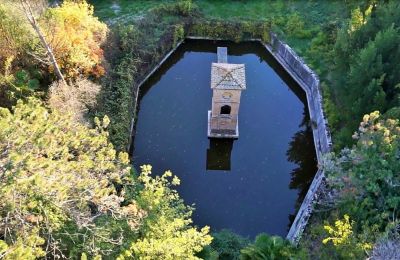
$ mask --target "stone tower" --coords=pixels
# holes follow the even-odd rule
[[[211,111],[208,111],[208,137],[217,138],[239,138],[238,121],[238,117],[241,93],[246,88],[245,71],[245,64],[233,64],[227,63],[227,47],[218,47],[218,63],[212,63],[211,74],[211,89],[213,90],[212,103],[212,107]]]

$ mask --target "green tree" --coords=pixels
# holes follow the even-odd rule
[[[191,258],[211,242],[207,226],[199,230],[191,226],[192,207],[185,206],[172,186],[179,184],[179,179],[168,172],[158,177],[150,177],[151,166],[144,166],[140,175],[135,178],[131,172],[127,153],[117,153],[108,140],[108,134],[104,129],[111,123],[106,116],[102,121],[95,120],[96,128],[92,129],[71,120],[71,115],[48,110],[37,100],[30,98],[27,103],[19,101],[12,112],[4,108],[0,110],[0,199],[0,232],[5,235],[0,238],[0,255],[6,259],[32,259],[44,257],[78,258],[82,256],[104,256],[115,258],[122,253],[126,257],[140,258],[161,256],[165,259]]]
[[[340,211],[351,216],[354,220],[356,224],[353,229],[353,232],[362,233],[366,233],[367,240],[374,241],[376,234],[391,229],[400,218],[400,214],[398,208],[400,204],[400,190],[398,187],[400,183],[400,162],[399,158],[400,142],[400,125],[398,119],[385,119],[381,117],[377,111],[365,116],[360,124],[359,129],[352,137],[358,142],[350,149],[343,149],[339,155],[332,155],[328,156],[324,165],[328,180],[328,184],[338,191],[337,206]]]
[[[250,240],[240,236],[240,235],[236,234],[229,230],[222,230],[219,232],[213,233],[213,238],[212,242],[209,247],[205,248],[201,255],[205,259],[210,259],[231,260],[240,259],[240,250],[247,246],[250,242]]]
[[[25,54],[25,50],[29,47],[29,42],[32,40],[30,32],[29,27],[27,27],[22,18],[13,12],[13,6],[5,2],[0,4],[0,64],[0,74],[8,75],[10,71],[7,71],[4,65],[7,60],[12,61],[16,59],[21,58],[21,55]]]
[[[7,1],[0,3],[0,104],[4,107],[10,107],[15,104],[16,99],[31,95],[34,89],[38,87],[39,82],[36,77],[32,77],[31,72],[20,68],[28,68],[31,63],[30,58],[27,53],[36,42],[29,27],[26,23],[24,17],[17,12],[15,12],[15,6]]]
[[[198,259],[195,254],[203,250],[203,247],[211,243],[212,237],[208,235],[209,227],[204,227],[200,231],[190,226],[191,220],[192,208],[184,205],[177,192],[171,188],[174,185],[179,185],[180,180],[169,171],[165,172],[162,176],[158,176],[154,178],[150,177],[151,169],[151,165],[145,165],[141,167],[143,173],[139,176],[139,180],[144,186],[138,195],[138,203],[149,213],[140,230],[145,234],[143,238],[139,239],[131,244],[129,248],[118,257],[118,259]]]
[[[334,50],[335,66],[333,73],[334,78],[332,91],[335,95],[338,108],[343,111],[335,127],[342,130],[338,135],[337,145],[341,147],[352,142],[349,133],[354,131],[363,115],[375,110],[385,111],[400,104],[399,92],[400,77],[399,72],[400,66],[397,62],[400,58],[400,34],[399,30],[400,26],[400,4],[394,1],[367,8],[364,14],[358,8],[353,13],[353,17],[348,26],[339,31]]]
[[[73,250],[87,251],[92,254],[103,253],[101,244],[116,243],[111,237],[101,237],[105,233],[112,233],[111,227],[97,225],[97,221],[107,219],[111,222],[121,220],[127,224],[139,222],[143,214],[141,210],[130,210],[135,204],[122,206],[124,185],[130,182],[130,170],[128,157],[126,153],[117,154],[107,139],[108,135],[104,129],[110,121],[106,118],[102,122],[96,121],[97,129],[90,129],[73,122],[68,115],[61,115],[55,111],[50,112],[36,100],[30,99],[28,103],[18,102],[12,113],[6,109],[0,109],[0,191],[2,195],[0,203],[0,229],[9,248],[5,255],[6,258],[15,259],[14,257],[26,254],[35,257],[46,255],[59,256],[72,256]],[[115,185],[122,185],[118,190]],[[73,248],[75,242],[77,248]]]

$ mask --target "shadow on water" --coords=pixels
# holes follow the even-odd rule
[[[304,117],[302,122],[300,126],[303,130],[296,132],[289,144],[289,148],[286,154],[289,161],[295,163],[299,167],[294,168],[291,173],[291,180],[289,186],[290,189],[294,189],[298,191],[298,197],[296,201],[296,211],[300,208],[301,204],[307,193],[315,174],[318,170],[317,165],[317,159],[315,153],[307,153],[303,151],[311,151],[315,149],[313,139],[312,129],[308,114],[308,108],[303,111]],[[289,216],[290,224],[294,221],[295,215],[294,213]]]
[[[207,163],[206,168],[207,170],[211,170],[230,171],[231,169],[231,156],[233,145],[234,140],[232,139],[217,139],[214,138],[210,139],[210,145],[208,150],[207,148]]]
[[[148,163],[152,164],[155,173],[159,174],[166,170],[172,170],[182,181],[178,191],[187,204],[194,204],[196,209],[193,216],[194,223],[199,226],[209,225],[215,231],[225,228],[230,229],[242,235],[252,237],[262,232],[285,236],[317,170],[316,158],[305,93],[264,47],[259,43],[252,42],[238,43],[222,41],[187,40],[149,79],[140,90],[140,101],[134,139],[132,155],[135,167]],[[238,140],[207,139],[207,112],[211,107],[210,70],[211,62],[216,62],[216,46],[228,46],[228,63],[245,63],[247,88],[242,94],[239,121],[240,136]]]

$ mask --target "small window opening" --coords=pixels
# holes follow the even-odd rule
[[[227,105],[225,105],[221,107],[220,115],[221,114],[228,114],[228,116],[231,112],[231,106]]]

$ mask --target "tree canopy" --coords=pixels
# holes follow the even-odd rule
[[[110,123],[106,117],[102,123],[97,122],[97,128],[89,130],[82,126],[71,121],[68,116],[61,115],[56,112],[49,112],[35,100],[31,100],[26,104],[19,102],[12,113],[6,109],[1,109],[0,122],[1,127],[0,134],[1,165],[0,172],[1,180],[0,189],[2,194],[1,201],[1,232],[4,236],[4,240],[9,246],[10,253],[5,253],[6,257],[11,259],[21,257],[26,254],[38,257],[47,254],[63,256],[68,245],[67,241],[88,240],[93,239],[100,230],[96,230],[95,220],[101,217],[113,218],[130,217],[136,220],[140,217],[125,210],[130,207],[121,207],[119,203],[123,202],[122,191],[117,191],[115,184],[120,183],[129,177],[130,170],[127,154],[122,153],[118,155],[107,140],[107,133],[102,129]],[[89,250],[96,253],[98,245]],[[84,247],[92,247],[88,242]],[[61,238],[64,242],[60,243]]]
[[[325,247],[330,248],[330,254],[334,254],[336,258],[352,259],[364,256],[367,251],[372,249],[372,244],[376,241],[398,239],[398,226],[400,215],[398,208],[400,204],[400,162],[399,158],[400,144],[400,124],[398,119],[392,119],[383,117],[376,111],[364,116],[358,131],[354,133],[353,137],[357,142],[351,149],[345,148],[337,155],[332,154],[326,157],[324,165],[328,185],[334,192],[335,205],[327,218],[344,215],[345,221],[335,220],[335,227],[325,226],[325,230],[329,233],[329,237],[324,239]],[[331,246],[329,241],[334,242]],[[381,241],[380,244],[386,244]]]
[[[340,147],[351,142],[351,134],[356,128],[363,115],[375,110],[383,112],[395,106],[400,106],[400,90],[399,86],[400,82],[399,69],[400,50],[399,46],[400,42],[400,4],[394,0],[387,3],[378,5],[372,4],[364,11],[353,11],[353,16],[348,25],[339,31],[334,50],[334,59],[335,63],[333,73],[334,79],[332,83],[334,92],[336,92],[337,106],[345,112],[338,115],[341,119],[339,127],[341,131],[337,140]]]
[[[55,54],[56,58],[60,65],[61,69],[65,73],[67,77],[76,77],[79,75],[89,75],[100,76],[104,74],[104,70],[102,66],[103,52],[101,45],[105,40],[108,29],[106,25],[99,21],[97,17],[93,16],[93,6],[83,1],[74,1],[66,0],[59,7],[49,8],[47,10],[40,19],[40,24],[44,31],[47,39]]]
[[[128,256],[134,257],[155,255],[174,256],[191,257],[212,241],[207,226],[200,231],[190,226],[191,208],[184,206],[183,202],[170,185],[179,185],[179,180],[175,177],[171,180],[172,175],[169,171],[161,177],[150,177],[149,166],[143,167],[143,172],[137,179],[132,175],[127,154],[116,152],[108,140],[108,133],[104,130],[110,122],[106,116],[102,121],[96,119],[96,129],[90,129],[73,121],[70,115],[48,110],[36,99],[30,99],[26,104],[20,100],[12,112],[5,108],[0,109],[0,191],[2,195],[0,199],[0,255],[7,259],[32,259],[40,257],[64,257],[78,258],[83,253],[93,256],[119,255],[128,247],[133,250]],[[171,251],[172,246],[176,247],[176,251]],[[153,243],[158,243],[156,248]]]
[[[337,156],[327,160],[325,167],[328,174],[329,183],[341,191],[340,195],[342,198],[340,207],[344,207],[348,212],[361,226],[365,225],[364,229],[372,223],[379,230],[384,231],[387,226],[394,221],[400,219],[400,214],[398,210],[400,203],[400,189],[397,188],[400,183],[400,162],[399,158],[400,142],[400,125],[398,119],[384,119],[378,111],[365,115],[360,125],[359,130],[352,136],[358,143],[351,149],[345,149]]]
[[[62,2],[61,6],[49,7],[45,4],[38,6],[30,2],[18,1],[6,1],[0,4],[0,59],[2,68],[4,73],[4,61],[14,62],[9,67],[22,64],[26,65],[33,64],[40,65],[48,68],[50,72],[54,71],[53,63],[49,60],[48,53],[50,49],[63,74],[68,78],[75,78],[81,75],[92,75],[98,77],[104,74],[104,68],[102,67],[103,57],[103,51],[100,45],[105,41],[108,30],[107,26],[101,22],[93,14],[93,7],[85,1],[76,1],[68,0]],[[35,31],[39,30],[40,34]]]

